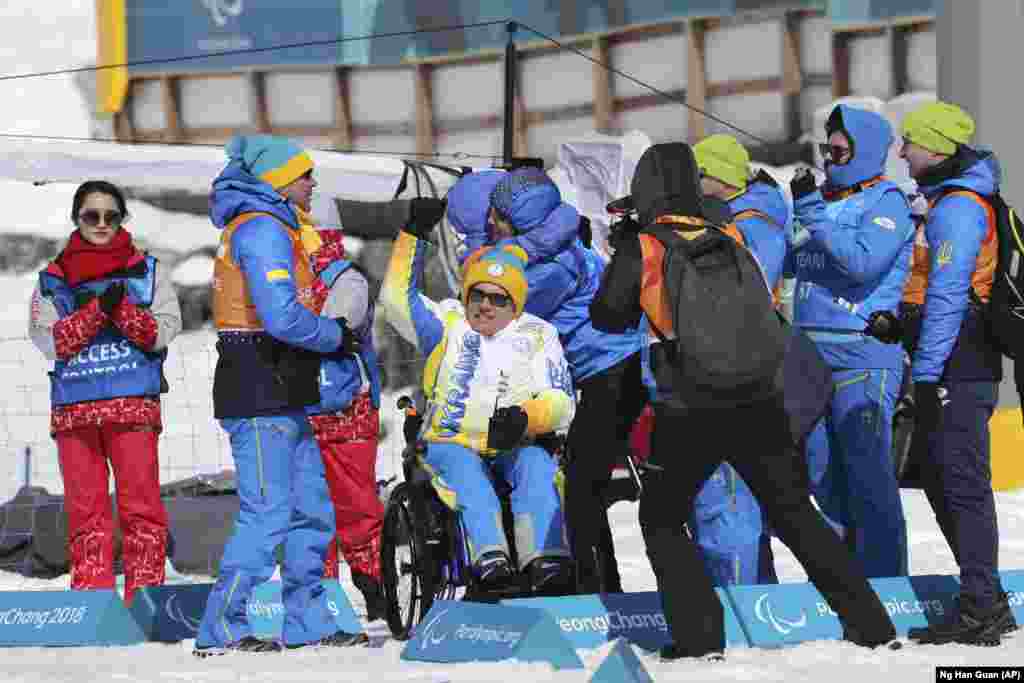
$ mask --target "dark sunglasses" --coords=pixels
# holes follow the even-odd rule
[[[512,297],[506,294],[487,292],[477,289],[470,289],[468,296],[469,303],[480,305],[485,299],[497,308],[504,308],[512,305]]]
[[[848,157],[851,152],[850,148],[837,145],[833,145],[826,143],[818,143],[818,149],[823,158],[830,160],[834,164],[839,164],[844,163],[844,157]]]
[[[124,216],[118,211],[109,210],[102,212],[102,217],[100,211],[91,209],[79,213],[78,217],[79,221],[91,227],[95,227],[99,225],[102,219],[104,224],[114,228],[118,228],[124,220]]]

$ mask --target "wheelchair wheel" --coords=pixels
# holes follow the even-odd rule
[[[435,600],[436,562],[424,536],[418,525],[414,523],[414,516],[410,485],[403,483],[395,488],[388,503],[383,523],[382,536],[382,577],[387,606],[386,620],[394,637],[399,640],[409,639],[413,628],[424,618]]]

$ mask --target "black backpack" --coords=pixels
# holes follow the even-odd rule
[[[997,250],[997,263],[988,304],[984,306],[988,331],[993,345],[1004,355],[1015,360],[1021,355],[1024,342],[1024,261],[1024,225],[1016,213],[999,194],[983,195],[966,188],[951,187],[935,200],[935,205],[942,198],[958,192],[969,193],[978,197],[992,207],[996,216]],[[977,302],[977,296],[972,289],[971,295]]]
[[[766,398],[777,390],[778,377],[788,337],[777,315],[762,271],[752,254],[721,229],[712,226],[684,237],[667,225],[657,225],[647,229],[664,247],[663,276],[675,333],[676,361],[673,374],[674,389],[687,406],[695,408],[736,406]]]

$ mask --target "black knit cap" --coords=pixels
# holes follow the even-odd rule
[[[654,144],[646,150],[639,160],[631,184],[632,203],[638,214],[640,225],[650,225],[658,216],[669,215],[703,216],[704,204],[701,190],[699,169],[690,146],[683,142]]]

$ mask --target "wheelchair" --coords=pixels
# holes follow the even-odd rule
[[[469,601],[492,602],[508,598],[532,596],[527,578],[517,573],[517,580],[505,586],[483,590],[471,569],[469,548],[460,515],[443,501],[422,461],[426,445],[417,438],[423,421],[411,399],[404,395],[398,402],[398,407],[405,412],[404,434],[406,442],[402,455],[403,481],[397,484],[390,495],[383,520],[381,560],[382,578],[387,607],[386,620],[393,637],[399,640],[409,639],[414,628],[427,614],[435,601],[461,599]],[[514,539],[508,484],[500,480],[494,486],[502,507],[502,518],[506,538]],[[559,437],[552,435],[537,442],[561,461],[565,454],[564,441]],[[638,491],[631,493],[628,487],[619,485],[612,489],[613,500],[636,499]],[[519,566],[514,543],[509,542],[511,566]]]

